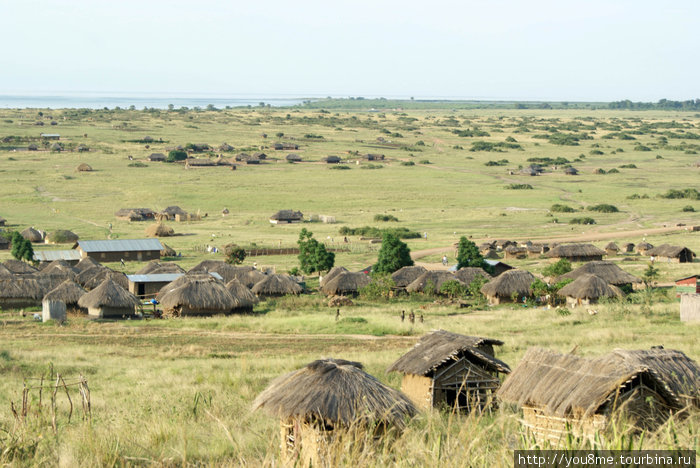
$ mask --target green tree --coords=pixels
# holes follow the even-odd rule
[[[334,266],[335,254],[327,251],[324,245],[313,238],[313,233],[304,228],[300,232],[298,243],[300,252],[298,256],[300,264],[299,268],[303,273],[310,274],[315,272],[328,271]]]
[[[11,242],[12,247],[11,250],[11,254],[14,258],[18,260],[33,261],[34,252],[33,251],[33,247],[30,241],[22,237],[20,233],[16,232],[13,232]]]
[[[373,268],[373,273],[392,273],[405,266],[412,266],[414,263],[410,256],[410,250],[406,244],[399,239],[396,235],[387,232],[383,234],[382,241],[382,245],[378,254],[378,259]]]
[[[642,279],[646,287],[647,288],[651,288],[654,282],[659,276],[659,269],[655,268],[652,262],[650,262],[647,268],[642,275]]]
[[[245,260],[246,256],[245,249],[235,244],[232,244],[225,247],[224,252],[226,258],[226,262],[230,264],[241,264]]]
[[[542,270],[542,275],[550,277],[557,277],[567,273],[571,271],[572,269],[571,263],[566,258],[562,258],[558,261],[548,266]]]
[[[187,159],[187,154],[185,151],[179,150],[171,150],[168,154],[168,156],[166,160],[168,162],[172,162],[179,161]]]
[[[491,273],[493,269],[484,259],[475,243],[471,241],[464,236],[462,236],[459,241],[458,245],[457,260],[457,269],[468,267],[473,267],[482,268],[487,272]]]

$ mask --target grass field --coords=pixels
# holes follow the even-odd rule
[[[438,110],[322,111],[310,109],[237,109],[217,111],[131,111],[43,110],[0,110],[0,215],[8,220],[9,228],[70,229],[84,239],[141,238],[148,223],[116,221],[113,213],[124,206],[162,209],[172,204],[207,216],[200,222],[169,223],[179,235],[163,241],[184,255],[180,262],[186,269],[206,258],[224,259],[205,252],[206,245],[293,246],[303,226],[332,247],[342,244],[339,227],[405,227],[429,237],[406,241],[413,251],[450,247],[461,236],[522,240],[594,237],[599,248],[613,241],[684,245],[699,253],[700,233],[682,229],[659,233],[654,228],[700,225],[700,220],[698,200],[660,198],[671,189],[699,188],[700,115],[684,112],[584,110]],[[210,464],[217,465],[273,465],[278,451],[278,422],[249,408],[253,399],[276,376],[324,356],[362,361],[368,372],[397,389],[401,378],[384,370],[425,332],[438,328],[501,339],[506,343],[497,356],[514,367],[530,345],[594,357],[617,347],[637,349],[662,344],[700,360],[697,326],[678,322],[678,302],[671,298],[601,305],[595,317],[580,309],[565,317],[552,310],[505,306],[469,311],[431,304],[431,299],[406,298],[388,302],[357,301],[356,306],[343,308],[339,322],[320,296],[312,295],[264,302],[250,315],[196,319],[99,323],[72,316],[65,326],[37,323],[12,311],[0,311],[0,462],[15,465],[101,466]],[[476,418],[434,412],[417,417],[396,443],[354,454],[345,463],[361,466],[427,466],[511,466],[513,449],[533,447],[518,424],[518,411],[505,405],[493,414]],[[66,402],[61,396],[57,433],[41,415],[32,414],[25,426],[16,426],[8,403],[21,401],[23,379],[41,375],[50,363],[64,376],[86,375],[93,397],[92,422],[81,422],[78,412],[68,424]],[[262,149],[269,156],[265,164],[185,170],[182,164],[150,163],[145,156],[172,146],[204,142],[216,147],[225,142],[248,154]],[[698,448],[699,418],[696,412],[688,419],[667,423],[657,433],[633,436],[624,429],[601,438],[601,447]],[[378,248],[350,235],[349,252],[337,253],[336,264],[357,270],[375,262]],[[272,226],[267,218],[281,208],[336,217],[338,223]],[[535,178],[518,173],[533,158],[564,158],[581,172],[577,177],[564,175],[561,165]],[[31,141],[43,148],[40,133],[59,133],[66,148],[88,145],[90,152],[25,151]],[[284,271],[298,265],[294,255],[247,258],[245,262]],[[698,272],[697,264],[658,264],[661,283]],[[290,164],[283,159],[289,152],[269,149],[277,141],[298,143],[304,163]],[[625,270],[640,276],[648,259],[632,254],[615,258]],[[319,160],[326,155],[341,155],[348,170],[333,170]],[[538,273],[547,263],[543,258],[508,262]],[[412,325],[399,321],[401,309],[425,315],[425,322]],[[484,143],[520,145],[522,149],[494,146],[501,151],[469,151]],[[585,208],[602,203],[616,205],[618,213],[600,213]],[[386,161],[361,161],[353,152],[385,154]],[[568,225],[571,217],[594,217],[596,225]],[[575,213],[550,213],[555,202],[575,208]],[[374,222],[376,214],[393,214],[399,222]],[[142,264],[108,265],[130,273]],[[531,184],[532,190],[507,190],[509,184]],[[95,172],[79,173],[75,168],[85,161]],[[439,264],[441,254],[434,253],[421,260]],[[136,143],[147,135],[164,143]],[[11,257],[0,250],[0,261]]]

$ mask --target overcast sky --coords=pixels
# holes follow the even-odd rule
[[[694,99],[700,97],[700,0],[653,1],[639,0],[465,0],[460,1],[304,0],[244,1],[185,0],[0,0],[0,94],[73,92],[248,95],[430,97],[455,97],[479,99],[622,100]]]

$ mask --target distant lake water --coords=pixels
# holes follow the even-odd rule
[[[119,107],[126,110],[133,105],[137,109],[149,108],[166,109],[172,104],[176,108],[186,107],[191,108],[198,107],[205,108],[210,104],[217,108],[222,109],[228,106],[233,107],[259,106],[261,102],[274,107],[284,107],[300,104],[306,99],[283,97],[235,97],[213,96],[209,97],[163,96],[159,95],[151,96],[147,95],[131,96],[125,95],[119,96],[77,94],[57,95],[0,95],[0,108],[11,109],[34,108],[47,109],[76,108],[102,109],[106,107],[112,109]]]

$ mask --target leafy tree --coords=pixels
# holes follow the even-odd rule
[[[186,160],[187,158],[187,154],[185,151],[179,150],[171,150],[168,154],[168,156],[166,160],[168,162],[173,162],[177,161]]]
[[[566,258],[562,258],[558,261],[548,266],[542,270],[542,275],[550,277],[557,277],[567,273],[571,271],[572,269],[571,263]]]
[[[395,283],[390,274],[386,273],[379,274],[377,273],[372,273],[372,281],[367,285],[360,289],[359,293],[362,298],[370,300],[387,299],[391,298],[395,287]]]
[[[476,267],[481,268],[490,273],[493,273],[493,268],[484,259],[475,243],[471,241],[464,236],[462,236],[459,241],[458,245],[457,260],[457,270],[466,267]]]
[[[240,264],[244,261],[246,257],[246,253],[244,249],[237,245],[233,244],[225,246],[224,253],[226,257],[226,262],[230,264]]]
[[[12,247],[11,254],[15,259],[20,260],[33,261],[34,252],[33,251],[33,247],[30,241],[22,237],[21,234],[17,232],[13,232],[11,242]]]
[[[654,281],[658,278],[659,274],[659,270],[654,267],[653,263],[649,262],[647,269],[642,273],[642,279],[647,289],[652,287]]]
[[[298,243],[300,252],[298,256],[300,264],[299,268],[303,273],[310,274],[315,272],[328,271],[334,266],[335,254],[327,251],[324,245],[313,238],[313,233],[304,228],[300,232]]]
[[[391,233],[383,233],[382,244],[379,252],[377,263],[372,270],[376,273],[392,273],[405,266],[412,266],[414,263],[410,256],[410,250],[407,245],[403,242],[395,235]]]
[[[455,280],[453,280],[443,283],[439,291],[440,293],[445,295],[451,299],[461,298],[466,296],[468,292],[468,287]]]

